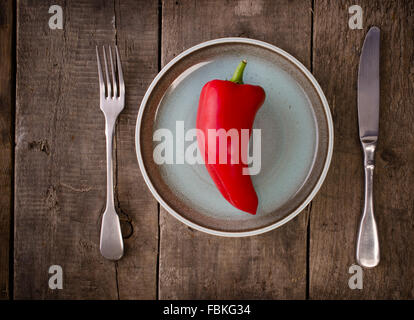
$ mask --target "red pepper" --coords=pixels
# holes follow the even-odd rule
[[[265,99],[265,93],[262,87],[243,83],[243,72],[247,62],[243,60],[239,65],[230,81],[218,80],[213,80],[205,84],[200,95],[196,126],[203,134],[202,138],[200,131],[197,136],[199,147],[207,169],[215,184],[225,199],[238,209],[256,215],[258,204],[258,198],[253,186],[250,175],[243,174],[243,169],[249,166],[242,161],[241,151],[248,153],[248,139],[241,139],[241,129],[248,129],[250,137],[255,116]],[[238,150],[229,137],[226,141],[225,151],[226,163],[220,163],[220,137],[215,135],[215,139],[209,139],[209,129],[224,129],[227,133],[231,129],[237,130],[238,136]],[[235,155],[238,151],[238,163],[232,163],[232,149]]]

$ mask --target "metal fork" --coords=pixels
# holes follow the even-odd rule
[[[116,59],[116,65],[118,80],[116,77],[114,62],[112,56],[112,49],[108,46],[112,75],[112,84],[109,75],[105,46],[103,52],[106,80],[106,87],[103,76],[98,49],[96,48],[100,93],[100,108],[105,116],[106,151],[107,165],[107,199],[106,208],[102,218],[101,232],[100,237],[100,251],[102,256],[110,260],[119,260],[123,255],[124,247],[119,218],[116,212],[114,202],[112,152],[112,146],[116,119],[124,107],[125,97],[125,87],[118,49],[115,45]],[[118,93],[117,81],[119,84],[119,96]]]

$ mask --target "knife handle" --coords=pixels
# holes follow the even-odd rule
[[[364,267],[371,268],[377,266],[380,260],[379,244],[377,227],[374,215],[373,198],[373,174],[375,166],[374,159],[376,144],[372,142],[366,143],[362,143],[364,154],[365,184],[365,199],[364,208],[359,228],[356,252],[356,257],[358,264]]]

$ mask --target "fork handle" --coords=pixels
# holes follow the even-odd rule
[[[105,125],[107,161],[107,202],[106,209],[102,217],[100,241],[100,250],[102,255],[109,260],[119,260],[123,255],[124,248],[122,234],[120,225],[120,221],[115,209],[114,202],[113,177],[113,170],[112,147],[114,132],[115,121],[109,121],[106,118]]]
[[[358,234],[356,254],[357,261],[361,266],[369,268],[375,267],[380,262],[380,256],[378,234],[374,213],[373,198],[373,174],[375,166],[374,161],[374,157],[376,145],[372,143],[363,143],[365,179],[365,200],[363,213],[360,224]]]
[[[106,119],[105,122],[106,147],[106,151],[107,173],[107,200],[106,207],[109,208],[114,207],[114,197],[113,174],[113,157],[112,159],[113,143],[114,133],[115,121],[110,120]]]

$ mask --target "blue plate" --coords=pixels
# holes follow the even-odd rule
[[[333,138],[332,120],[326,99],[316,80],[302,64],[281,49],[260,41],[242,38],[225,38],[206,42],[187,50],[175,58],[159,73],[150,86],[141,104],[136,129],[136,145],[138,160],[144,179],[157,200],[175,217],[192,227],[215,235],[232,236],[247,236],[265,232],[284,224],[295,216],[308,204],[322,184],[329,166],[332,152]],[[180,126],[184,126],[184,132],[195,128],[199,95],[204,84],[213,79],[229,79],[239,62],[244,59],[248,61],[244,74],[244,83],[263,86],[267,97],[255,119],[254,128],[261,129],[261,170],[252,180],[259,199],[258,214],[252,215],[238,210],[226,201],[215,186],[203,164],[190,164],[177,158],[175,152],[197,146],[196,139],[186,141]],[[173,163],[159,164],[155,150],[161,141],[154,141],[154,136],[167,130],[172,133],[173,140],[169,144],[174,152]]]

